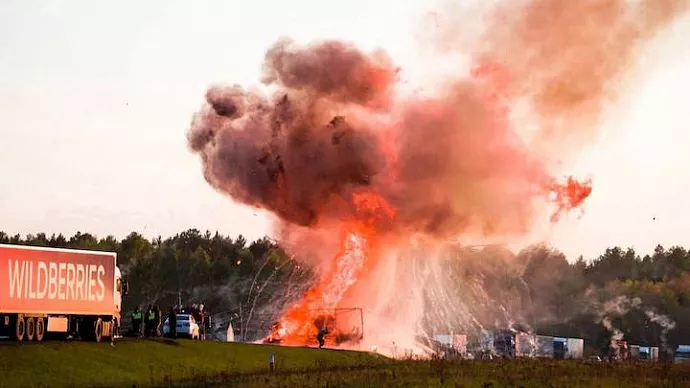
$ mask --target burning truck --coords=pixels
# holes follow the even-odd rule
[[[317,335],[321,329],[326,329],[328,334],[324,337],[326,347],[348,346],[357,347],[363,339],[363,315],[361,309],[351,308],[340,308],[329,311],[319,310],[308,311],[309,318],[302,318],[301,322],[308,320],[311,324],[296,327],[289,322],[278,321],[273,324],[268,335],[262,342],[266,344],[277,344],[291,346],[317,346]]]

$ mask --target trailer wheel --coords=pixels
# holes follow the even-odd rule
[[[28,317],[30,318],[26,318],[26,338],[29,342],[34,340],[35,334],[35,319],[32,317]]]
[[[95,342],[99,343],[102,340],[103,322],[101,318],[99,318],[95,321],[94,328],[94,336]]]
[[[36,321],[35,338],[37,342],[42,342],[44,338],[45,334],[45,320],[42,318],[37,318]]]
[[[15,337],[17,341],[23,341],[26,333],[26,329],[24,317],[20,316],[16,319],[15,326]]]

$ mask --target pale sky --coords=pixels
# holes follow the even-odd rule
[[[5,0],[0,3],[0,120],[4,146],[0,156],[4,179],[0,188],[0,230],[17,233],[90,231],[100,236],[113,234],[120,238],[135,230],[148,236],[167,236],[191,227],[254,238],[270,232],[270,221],[259,212],[233,204],[231,200],[213,191],[203,179],[199,158],[188,151],[185,136],[193,113],[201,106],[206,88],[214,82],[258,84],[264,51],[280,36],[289,36],[301,43],[324,38],[344,38],[367,50],[383,46],[412,80],[423,76],[425,67],[416,48],[415,28],[428,4],[425,0],[285,1],[122,1],[118,2]],[[658,243],[690,246],[687,232],[690,228],[690,172],[685,171],[690,165],[690,48],[680,37],[690,35],[687,17],[646,53],[644,65],[625,100],[606,118],[604,135],[573,167],[575,173],[592,176],[595,186],[582,218],[571,217],[548,234],[552,243],[573,258],[577,255],[594,256],[610,245],[633,246],[647,252]]]

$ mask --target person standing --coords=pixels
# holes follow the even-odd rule
[[[147,338],[152,336],[154,331],[155,319],[155,312],[152,305],[150,303],[146,312],[145,321],[146,319],[145,330],[145,334]]]
[[[173,306],[171,306],[169,312],[168,316],[169,326],[169,333],[170,337],[174,339],[177,338],[176,325],[176,314],[175,310]]]
[[[202,340],[206,340],[207,332],[208,331],[210,331],[210,322],[209,318],[210,318],[207,313],[204,309],[204,305],[200,303],[199,308],[199,313],[201,320],[201,328],[202,332],[201,336]]]
[[[138,306],[137,305],[131,315],[132,320],[133,334],[138,338],[140,338],[141,334],[142,313],[140,311]]]
[[[162,314],[160,308],[156,305],[154,306],[155,318],[154,335],[155,337],[159,337],[161,336],[161,332]]]
[[[319,348],[322,349],[325,344],[325,338],[324,338],[329,332],[328,330],[325,326],[321,329],[320,329],[317,335],[317,340],[319,344]]]

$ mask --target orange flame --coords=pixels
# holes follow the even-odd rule
[[[580,182],[572,177],[568,177],[564,183],[553,183],[551,188],[552,200],[557,208],[551,218],[551,222],[557,222],[564,213],[579,207],[582,205],[586,198],[588,198],[592,190],[592,183],[590,179]]]
[[[380,229],[395,216],[396,211],[384,198],[372,192],[353,193],[352,203],[355,207],[352,218],[342,223],[341,230],[341,245],[340,252],[334,256],[327,272],[322,275],[318,283],[306,292],[301,302],[294,305],[285,312],[279,323],[272,328],[271,334],[267,337],[266,342],[279,342],[284,345],[305,345],[313,342],[320,327],[318,325],[324,310],[332,310],[339,307],[344,296],[351,287],[360,277],[363,271],[376,254]],[[329,331],[334,332],[332,326]]]

